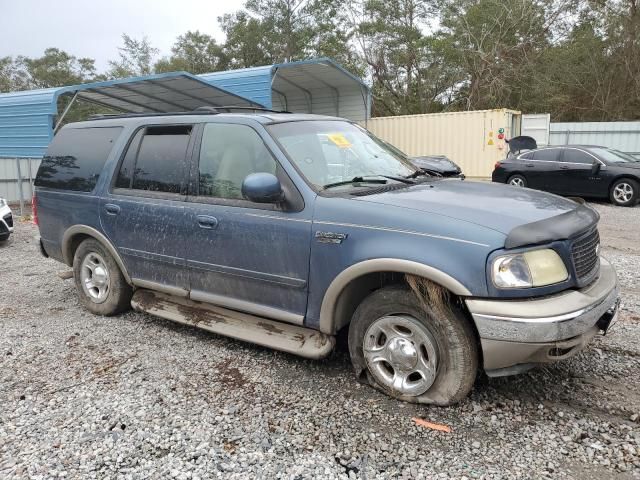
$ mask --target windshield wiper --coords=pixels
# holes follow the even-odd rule
[[[383,179],[366,179],[362,176],[357,176],[349,180],[331,183],[327,184],[322,187],[322,190],[326,190],[326,189],[339,186],[353,184],[358,183],[387,184],[387,180]]]
[[[411,181],[410,177],[405,177],[386,175],[378,175],[378,176],[397,181],[406,184],[413,184],[416,182]]]
[[[327,184],[322,187],[323,190],[336,186],[347,185],[355,183],[365,183],[382,184],[386,184],[387,180],[371,178],[369,177],[381,177],[385,179],[393,180],[405,184],[412,184],[416,183],[410,179],[398,176],[384,175],[380,174],[371,175],[357,176],[349,180]]]
[[[437,177],[442,177],[442,175],[438,173],[430,171],[429,170],[420,168],[413,173],[404,178],[409,179],[414,179],[420,176]]]

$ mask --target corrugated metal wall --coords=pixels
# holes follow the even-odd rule
[[[570,123],[550,123],[549,145],[554,145],[577,144],[600,145],[616,149],[635,156],[640,159],[640,122],[574,122]]]
[[[486,178],[490,176],[496,161],[505,158],[507,149],[504,139],[498,139],[500,128],[504,129],[505,139],[520,134],[520,112],[503,109],[493,110],[473,111],[374,118],[369,120],[368,129],[384,140],[394,145],[410,156],[431,155],[445,155],[461,166],[464,173],[470,177]]]
[[[29,203],[33,194],[33,180],[40,164],[40,159],[22,158],[23,159],[9,158],[0,158],[0,198],[3,198],[12,203],[16,203],[20,202],[20,191],[18,179],[22,178],[22,200]],[[18,174],[18,161],[20,164],[20,177]]]
[[[7,155],[38,158],[42,156],[52,137],[52,125],[55,108],[52,102],[57,89],[41,89],[0,95],[0,158]]]

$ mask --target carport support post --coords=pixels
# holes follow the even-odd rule
[[[68,105],[66,106],[62,114],[58,120],[55,127],[54,128],[54,135],[56,134],[69,110],[75,101],[78,95],[78,91],[76,91]]]
[[[24,216],[24,207],[23,188],[21,170],[21,163],[20,158],[16,158],[17,171],[18,181],[19,199],[20,209],[20,213],[21,217]]]

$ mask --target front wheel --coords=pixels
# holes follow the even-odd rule
[[[114,315],[130,309],[130,303],[133,292],[132,288],[127,283],[115,260],[103,246],[96,239],[87,239],[80,244],[75,252],[73,264],[74,278],[80,301],[86,309],[96,314],[108,316]]]
[[[623,178],[618,180],[612,185],[610,193],[610,199],[613,204],[620,206],[633,206],[637,202],[640,192],[639,183],[633,180],[627,178]]]
[[[526,179],[523,175],[517,174],[510,176],[507,182],[508,184],[513,186],[520,187],[527,187],[527,181]]]
[[[349,329],[349,349],[353,365],[359,378],[366,378],[369,384],[395,398],[409,402],[440,405],[451,405],[465,398],[473,387],[478,367],[478,350],[473,330],[461,311],[452,304],[436,309],[422,304],[413,291],[403,286],[389,286],[376,291],[367,297],[356,310]]]

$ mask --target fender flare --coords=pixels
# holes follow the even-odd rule
[[[71,252],[71,242],[74,236],[81,234],[90,236],[99,242],[106,249],[116,262],[128,284],[133,285],[132,281],[119,254],[116,249],[106,236],[94,228],[86,225],[74,225],[66,230],[62,239],[62,253],[65,263],[71,267],[73,264],[73,256]]]
[[[366,274],[378,272],[395,272],[415,275],[423,277],[443,286],[458,296],[472,296],[471,292],[460,282],[446,273],[433,267],[414,261],[391,258],[377,258],[363,261],[350,266],[337,275],[326,290],[321,306],[319,330],[327,334],[334,334],[335,324],[334,317],[338,300],[345,287],[354,280]]]

